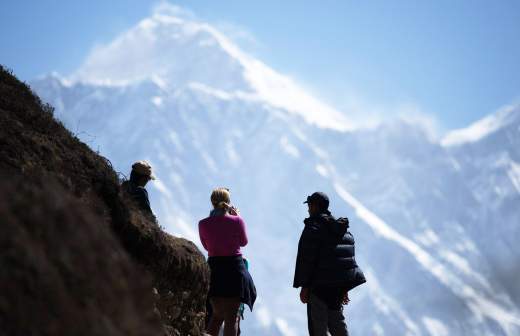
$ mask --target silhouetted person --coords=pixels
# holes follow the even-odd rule
[[[122,189],[129,193],[143,211],[148,214],[153,215],[153,213],[151,209],[147,191],[145,187],[148,182],[155,179],[154,175],[152,173],[152,167],[148,162],[144,161],[137,161],[132,166],[132,170],[130,174],[130,179],[122,184]]]
[[[347,218],[335,219],[328,210],[329,200],[326,194],[321,192],[316,192],[307,198],[309,217],[304,220],[305,227],[299,242],[293,287],[297,288],[301,287],[300,298],[303,303],[307,305],[308,328],[310,336],[326,336],[328,331],[333,336],[347,336],[348,332],[343,313],[343,304],[349,303],[348,291],[366,282],[364,275],[356,263],[354,256],[354,238],[348,230],[349,223]]]

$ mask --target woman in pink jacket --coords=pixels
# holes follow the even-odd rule
[[[248,244],[245,223],[238,214],[238,210],[231,206],[229,189],[219,188],[213,191],[211,195],[211,201],[213,208],[209,216],[199,222],[199,232],[201,243],[208,252],[208,263],[211,271],[210,286],[208,295],[211,304],[212,314],[208,327],[208,333],[213,336],[218,336],[223,322],[224,324],[224,336],[237,336],[237,314],[241,303],[245,303],[252,309],[256,296],[256,290],[252,279],[245,266],[240,248]]]

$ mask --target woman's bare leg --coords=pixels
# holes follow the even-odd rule
[[[238,331],[237,318],[238,311],[240,304],[240,298],[227,298],[225,305],[224,328],[224,336],[237,336]]]
[[[224,324],[224,336],[237,336],[238,329],[237,318],[238,311],[240,304],[240,299],[237,297],[214,297],[209,300],[212,306],[213,312],[211,319],[209,323],[207,332],[212,336],[218,336],[223,322]]]
[[[214,316],[212,316],[209,323],[207,332],[212,336],[218,336],[223,322],[224,322],[224,319],[218,318],[217,318]]]
[[[210,303],[212,307],[212,315],[209,323],[207,332],[212,336],[219,336],[219,334],[223,321],[224,323],[224,319],[221,300],[223,298],[211,298]]]

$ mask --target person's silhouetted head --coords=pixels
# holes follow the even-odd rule
[[[143,187],[151,180],[155,180],[155,177],[152,172],[152,167],[148,162],[144,161],[137,161],[132,166],[132,170],[130,174],[130,182],[131,182],[139,186]]]
[[[321,192],[316,192],[306,198],[308,199],[303,203],[308,205],[308,211],[310,216],[317,215],[319,214],[327,211],[329,206],[329,199],[327,195],[325,193]]]

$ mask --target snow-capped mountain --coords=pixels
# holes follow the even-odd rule
[[[214,187],[227,185],[248,226],[250,243],[245,249],[259,293],[259,300],[254,312],[247,314],[243,326],[245,335],[306,335],[305,307],[299,303],[297,290],[291,288],[296,248],[306,210],[302,203],[312,191],[321,190],[330,194],[333,214],[350,217],[352,231],[357,240],[357,259],[369,279],[367,284],[354,290],[346,314],[351,333],[362,335],[520,335],[520,286],[516,278],[520,270],[520,253],[515,243],[520,235],[520,107],[509,107],[464,130],[454,131],[441,140],[433,139],[421,126],[398,120],[369,129],[357,127],[343,114],[308,94],[298,84],[242,51],[223,34],[209,24],[181,16],[167,5],[107,45],[96,48],[76,72],[66,77],[52,75],[32,82],[33,89],[46,101],[56,107],[56,115],[78,136],[111,160],[116,169],[126,174],[133,161],[144,158],[151,162],[159,179],[150,186],[152,206],[161,224],[174,234],[185,236],[198,243],[197,222],[209,213],[209,194]]]

